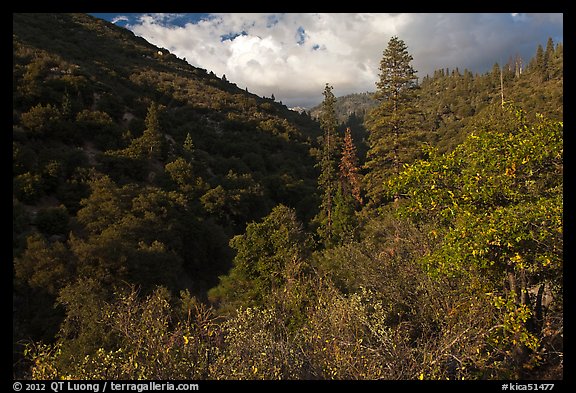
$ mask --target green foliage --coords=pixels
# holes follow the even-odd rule
[[[208,368],[211,358],[215,356],[213,344],[220,331],[211,310],[201,305],[185,291],[177,302],[182,309],[179,313],[172,304],[172,298],[165,288],[159,288],[145,298],[140,298],[136,289],[118,292],[112,301],[101,304],[101,310],[95,310],[94,316],[98,316],[98,321],[85,313],[93,305],[83,306],[81,310],[75,305],[68,306],[76,317],[78,333],[75,343],[96,333],[90,346],[96,345],[92,351],[87,352],[73,353],[68,345],[72,340],[59,341],[53,345],[29,345],[24,354],[35,361],[31,371],[32,378],[77,379],[117,379],[121,380],[152,379],[197,379],[209,377]]]
[[[20,175],[27,172],[34,170],[36,166],[37,162],[37,157],[35,151],[30,146],[14,141],[13,142],[13,162],[13,175]]]
[[[160,107],[156,104],[152,104],[148,109],[145,122],[146,128],[141,136],[132,140],[130,145],[126,148],[117,152],[116,155],[127,157],[132,159],[147,160],[157,160],[161,161],[165,159],[167,154],[167,147],[164,135],[161,128],[159,116],[160,114]]]
[[[339,139],[336,132],[337,123],[334,108],[335,97],[332,92],[333,87],[327,84],[323,93],[325,98],[322,104],[322,112],[320,116],[320,124],[324,134],[321,144],[322,148],[321,156],[319,161],[320,174],[318,180],[318,186],[319,190],[322,194],[322,201],[320,206],[320,210],[315,220],[318,224],[318,232],[325,245],[329,246],[334,243],[334,219],[335,199],[338,186],[338,182],[337,159],[339,147]]]
[[[59,345],[53,345],[41,343],[29,343],[25,348],[23,352],[24,356],[34,360],[35,365],[31,368],[29,378],[33,380],[57,379],[59,374],[55,361],[61,355],[61,349]]]
[[[111,179],[107,176],[100,176],[91,180],[89,184],[91,192],[90,197],[80,202],[83,207],[78,213],[77,217],[80,223],[83,224],[88,231],[95,234],[100,233],[107,227],[119,220],[124,211],[128,208],[127,204],[123,202],[121,191]]]
[[[536,314],[542,313],[541,299],[530,300],[529,288],[547,283],[558,291],[562,286],[563,246],[562,191],[563,123],[541,119],[534,124],[525,124],[519,111],[517,128],[503,131],[484,130],[471,134],[465,142],[449,155],[432,155],[430,159],[407,167],[404,172],[390,182],[390,187],[408,199],[400,212],[418,222],[433,222],[439,227],[431,232],[433,237],[442,236],[443,240],[423,261],[430,273],[470,280],[474,275],[483,274],[492,279],[485,289],[498,299],[502,296],[509,304],[503,316],[505,328],[496,339],[496,348],[511,358],[517,373],[527,364],[538,358],[537,351],[540,347],[537,328],[528,326],[528,321],[537,325]],[[533,352],[532,359],[528,358],[527,349]]]
[[[29,172],[24,173],[14,177],[13,182],[14,195],[15,195],[17,199],[25,203],[31,204],[37,202],[43,193],[42,186],[42,180],[39,174],[33,174]]]
[[[40,232],[46,235],[67,235],[69,220],[69,215],[66,209],[63,205],[53,208],[49,208],[39,211],[34,219],[34,223]]]
[[[355,240],[358,226],[357,218],[356,217],[355,200],[352,195],[346,193],[341,185],[339,185],[334,198],[333,227],[332,240],[333,244],[341,244]]]
[[[364,291],[346,298],[330,289],[325,289],[320,294],[310,313],[308,326],[303,329],[301,339],[306,349],[306,360],[311,366],[309,372],[311,378],[338,380],[359,379],[408,379],[413,377],[410,373],[411,354],[406,347],[406,339],[385,324],[385,311],[372,292]]]
[[[265,305],[268,295],[286,284],[286,278],[285,273],[291,264],[298,264],[305,258],[311,246],[309,237],[303,230],[302,225],[298,220],[293,209],[279,204],[261,223],[251,223],[246,228],[246,232],[233,238],[230,242],[230,246],[235,249],[237,253],[234,259],[234,265],[227,276],[222,276],[219,286],[210,291],[209,295],[216,301],[229,305],[241,304],[254,305]]]
[[[18,256],[21,252],[24,246],[25,240],[25,236],[30,229],[31,220],[28,213],[21,202],[20,202],[15,198],[13,198],[13,244],[14,256]]]
[[[207,212],[218,218],[221,223],[228,223],[233,225],[237,225],[244,221],[252,220],[262,215],[268,209],[267,202],[264,198],[264,191],[261,185],[255,181],[251,174],[238,174],[231,170],[228,173],[221,184],[207,191],[200,199],[202,205]]]
[[[173,235],[182,231],[181,216],[185,209],[184,205],[185,201],[180,194],[167,192],[152,188],[141,191],[126,186],[118,189],[106,176],[94,181],[92,185],[93,191],[90,198],[82,202],[84,206],[77,214],[79,222],[85,226],[88,236],[72,237],[70,241],[71,250],[79,257],[79,271],[90,277],[94,277],[104,282],[113,283],[123,280],[133,280],[149,291],[156,283],[173,287],[179,283],[179,277],[182,273],[182,258],[179,254],[183,248],[182,237]]]
[[[110,116],[106,112],[87,110],[82,110],[76,116],[76,126],[79,132],[81,132],[84,139],[94,141],[97,147],[101,150],[105,150],[114,148],[118,146],[119,133],[119,129]]]
[[[282,315],[272,309],[250,308],[240,308],[235,317],[230,319],[223,324],[224,336],[224,341],[222,353],[210,367],[211,373],[216,379],[246,379],[250,380],[269,379],[277,380],[282,379],[296,379],[300,377],[303,360],[298,350],[287,336]]]
[[[191,136],[190,133],[187,133],[186,138],[183,145],[184,150],[190,155],[190,159],[191,158],[195,155],[194,154],[195,147]]]
[[[190,207],[193,207],[199,210],[199,206],[198,199],[207,193],[209,186],[202,177],[197,177],[192,163],[181,157],[180,157],[165,165],[165,172],[177,189],[181,192],[188,198]]]
[[[63,243],[58,241],[50,243],[40,234],[35,233],[27,237],[25,252],[14,261],[15,276],[17,279],[27,283],[31,288],[40,288],[44,290],[49,294],[56,295],[61,288],[65,286],[71,275],[70,253]]]
[[[103,322],[106,301],[108,297],[104,286],[98,281],[92,278],[81,278],[76,281],[71,281],[60,291],[57,301],[66,311],[66,316],[60,326],[60,330],[57,336],[60,342],[55,345],[60,346],[59,351],[62,356],[58,359],[54,368],[63,368],[70,367],[81,362],[87,356],[97,351],[99,347],[111,345],[113,338]]]
[[[376,82],[377,88],[375,98],[379,101],[379,105],[370,112],[367,122],[369,130],[369,148],[365,165],[368,171],[364,179],[368,196],[372,204],[376,206],[382,204],[383,185],[387,176],[398,173],[402,165],[413,160],[415,150],[413,145],[417,143],[416,131],[419,117],[416,102],[418,86],[416,72],[411,65],[412,57],[408,52],[405,43],[396,37],[392,37],[383,55],[380,67],[380,80]]]
[[[336,117],[339,124],[344,123],[349,120],[350,114],[364,119],[364,115],[378,103],[374,98],[372,93],[364,92],[366,93],[355,93],[335,98],[334,106]],[[310,115],[314,118],[319,118],[322,109],[320,104],[310,110]]]
[[[60,121],[60,112],[57,108],[50,104],[45,105],[39,104],[21,115],[21,123],[24,127],[32,132],[34,136],[45,137],[50,136],[56,131]]]

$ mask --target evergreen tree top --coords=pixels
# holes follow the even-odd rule
[[[414,69],[410,63],[414,58],[409,54],[405,43],[394,35],[390,40],[387,47],[384,51],[380,66],[380,78],[376,85],[377,87],[376,98],[381,100],[396,99],[401,91],[416,88],[418,78]]]

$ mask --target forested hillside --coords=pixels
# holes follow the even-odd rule
[[[418,80],[409,48],[396,36],[385,46],[375,93],[344,99],[334,97],[330,83],[326,83],[323,103],[310,114],[294,112],[274,100],[257,96],[207,70],[200,69],[120,27],[84,14],[13,14],[13,377],[32,379],[559,379],[563,378],[563,47],[550,41],[528,62],[513,61],[482,75],[445,69]]]
[[[422,110],[421,128],[428,133],[427,142],[437,147],[443,152],[450,150],[463,141],[470,131],[472,122],[490,109],[490,104],[500,100],[503,92],[505,101],[514,103],[530,114],[540,113],[554,120],[561,120],[563,116],[563,43],[555,44],[551,39],[544,45],[534,49],[534,57],[530,59],[522,59],[517,55],[511,56],[506,64],[494,63],[492,70],[483,74],[474,74],[467,69],[461,70],[456,67],[436,70],[431,76],[418,74],[420,89],[417,104]],[[378,104],[373,92],[345,95],[336,99],[335,110],[339,122],[351,126],[361,149],[367,148],[367,133],[364,123],[366,114]],[[312,118],[319,118],[321,111],[321,104],[308,110]]]

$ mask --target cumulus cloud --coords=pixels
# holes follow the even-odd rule
[[[325,83],[332,84],[336,95],[375,90],[382,54],[391,36],[396,35],[405,42],[414,59],[412,63],[421,78],[439,68],[467,68],[474,72],[485,72],[496,62],[505,62],[512,56],[519,54],[527,61],[533,55],[538,44],[545,44],[549,35],[557,42],[562,40],[563,14],[361,14],[342,13],[312,14],[235,14],[211,14],[199,20],[191,21],[180,14],[145,14],[126,27],[158,46],[163,47],[192,64],[209,70],[259,95],[274,96],[288,105],[310,106],[320,102]]]

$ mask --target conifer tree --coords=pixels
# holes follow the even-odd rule
[[[140,137],[133,139],[128,147],[120,151],[115,152],[112,154],[128,156],[132,158],[143,159],[163,160],[166,159],[167,151],[167,146],[163,131],[162,131],[159,117],[161,108],[157,103],[153,103],[149,106],[145,121],[145,129]]]
[[[232,267],[228,275],[220,277],[220,284],[209,292],[209,297],[214,301],[222,301],[228,305],[236,306],[243,304],[252,306],[266,304],[272,293],[282,288],[286,283],[285,272],[291,265],[301,263],[308,254],[311,244],[310,238],[304,230],[293,209],[280,204],[272,209],[271,213],[259,222],[253,222],[247,225],[244,234],[235,236],[230,242],[230,246],[237,251]]]
[[[416,129],[416,117],[417,113],[415,103],[417,97],[416,93],[418,88],[416,72],[411,64],[413,57],[407,52],[407,47],[403,41],[394,36],[390,40],[383,54],[380,66],[380,79],[376,82],[377,88],[375,97],[379,102],[378,106],[368,114],[367,124],[369,131],[369,150],[367,154],[365,184],[371,205],[381,205],[385,179],[390,175],[399,173],[402,164],[412,160],[416,149],[409,149],[409,145],[415,143],[411,139]],[[396,194],[394,200],[399,199]]]
[[[339,163],[339,178],[333,187],[332,207],[331,218],[331,230],[329,239],[325,239],[328,246],[332,246],[341,245],[357,239],[357,235],[358,221],[355,213],[362,204],[361,190],[360,185],[360,177],[356,152],[356,148],[353,142],[349,126],[345,131],[345,135],[341,150],[341,155]]]
[[[344,184],[340,183],[337,187],[334,197],[333,220],[330,245],[334,245],[334,246],[346,244],[357,239],[357,234],[358,222],[356,214],[356,208],[357,202],[352,195],[344,189]]]
[[[543,82],[546,80],[547,68],[547,60],[542,45],[538,45],[536,54],[535,59],[535,70],[541,81]]]
[[[183,144],[183,152],[186,157],[191,161],[193,161],[195,157],[195,146],[192,138],[189,132],[188,132],[186,136],[185,140]]]
[[[189,132],[187,135],[183,145],[184,150],[191,154],[192,154],[195,148],[192,138]]]
[[[361,183],[356,148],[353,141],[350,128],[348,127],[345,132],[344,143],[342,150],[342,154],[339,166],[342,185],[344,191],[352,195],[358,204],[362,205],[363,202],[361,194],[360,183]]]
[[[549,80],[551,75],[551,69],[553,64],[554,58],[555,49],[554,44],[552,37],[549,37],[547,41],[546,50],[545,48],[544,57],[544,63],[545,67],[544,72],[545,72],[544,76],[545,80]]]
[[[165,143],[159,120],[160,108],[155,102],[148,109],[147,115],[145,120],[146,128],[141,138],[144,145],[147,149],[148,158],[161,159],[165,154]]]
[[[320,119],[320,126],[323,131],[322,146],[322,154],[319,166],[321,171],[318,181],[318,186],[322,194],[322,200],[319,214],[316,218],[320,225],[318,231],[326,244],[331,242],[332,233],[334,197],[338,186],[337,163],[337,123],[334,105],[336,100],[332,92],[333,87],[327,83],[323,94],[325,98],[322,104],[322,113]]]

